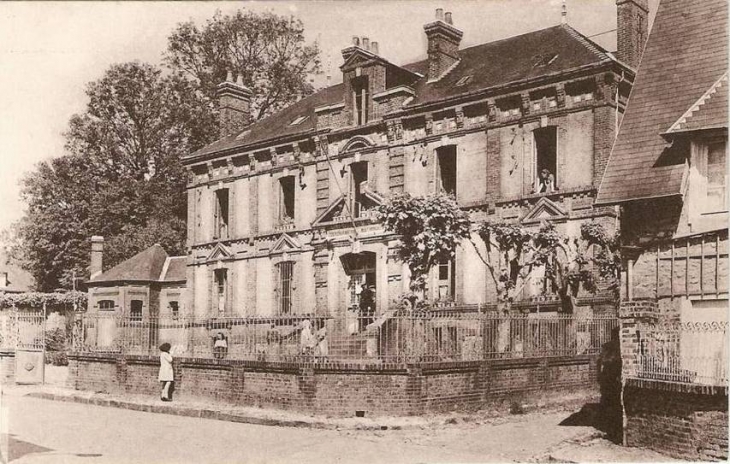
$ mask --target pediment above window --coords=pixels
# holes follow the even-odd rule
[[[340,153],[353,152],[371,147],[376,144],[369,138],[364,136],[354,136],[344,145],[340,151]]]
[[[549,221],[564,220],[568,218],[567,212],[554,202],[547,198],[544,197],[539,199],[529,212],[521,219],[521,223],[535,223],[545,221]]]
[[[270,250],[270,254],[277,254],[295,251],[299,251],[301,248],[301,244],[297,240],[285,233],[279,237]]]
[[[206,260],[211,261],[224,260],[232,257],[234,255],[229,248],[221,243],[217,243],[208,255]]]

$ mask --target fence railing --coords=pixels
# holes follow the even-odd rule
[[[7,351],[13,351],[18,349],[33,350],[42,350],[45,344],[44,337],[44,324],[45,318],[42,313],[35,312],[15,311],[0,311],[0,350]]]
[[[347,316],[337,318],[308,315],[278,317],[176,318],[137,319],[115,315],[87,314],[76,322],[73,332],[74,350],[84,352],[154,355],[162,343],[170,343],[176,356],[246,360],[298,361],[315,362],[340,361],[375,362],[423,362],[456,361],[504,358],[568,356],[599,353],[602,346],[610,340],[611,332],[619,324],[615,317],[578,318],[571,316],[543,317],[523,316],[500,317],[488,314],[434,311],[416,314],[401,314],[394,312],[369,317]]]
[[[715,322],[701,322],[643,323],[638,325],[639,341],[639,349],[636,355],[635,370],[627,375],[631,377],[680,383],[724,386],[728,385],[728,322],[713,321]]]

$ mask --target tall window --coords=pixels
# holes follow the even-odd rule
[[[449,299],[453,300],[455,297],[456,282],[455,275],[455,259],[452,259],[439,262],[438,267],[438,299]]]
[[[438,178],[438,186],[441,191],[456,196],[457,190],[457,165],[456,146],[445,146],[447,147],[442,147],[437,150]]]
[[[535,191],[539,193],[546,193],[551,192],[557,189],[557,128],[553,126],[536,129],[533,133],[534,137],[536,174],[535,185]]]
[[[277,290],[278,300],[278,306],[279,314],[282,315],[291,314],[292,306],[293,282],[293,262],[289,261],[285,261],[278,264],[278,286]]]
[[[279,211],[279,220],[283,223],[291,221],[295,218],[295,176],[287,176],[281,178],[279,182],[280,186]]]
[[[179,317],[179,302],[177,301],[172,301],[168,302],[170,310],[171,316],[173,320],[177,320]]]
[[[365,160],[361,162],[357,162],[350,165],[352,180],[351,198],[352,204],[352,211],[354,218],[360,217],[364,208],[364,193],[367,188],[368,178],[368,164]]]
[[[228,281],[227,269],[215,269],[215,282],[216,306],[218,314],[224,314],[226,310],[227,293]]]
[[[115,305],[113,300],[101,300],[98,302],[99,310],[103,310],[107,311],[114,310]]]
[[[700,172],[707,178],[706,200],[705,211],[712,212],[723,211],[727,209],[727,180],[726,157],[726,142],[719,142],[710,144],[707,151],[707,161],[704,167],[706,172]]]
[[[130,320],[135,321],[141,321],[143,318],[143,300],[131,300],[130,305]]]
[[[368,103],[369,99],[368,80],[367,76],[360,76],[352,80],[353,98],[353,111],[356,125],[362,125],[368,123]]]
[[[214,218],[215,227],[214,234],[214,238],[221,238],[223,239],[228,238],[229,220],[229,189],[221,189],[216,191],[215,217]]]

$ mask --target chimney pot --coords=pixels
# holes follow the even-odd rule
[[[373,54],[378,55],[379,53],[379,45],[377,41],[373,41],[370,45],[370,49]]]
[[[353,36],[352,39],[352,44],[355,46],[359,46],[360,44],[360,40],[358,36]]]
[[[236,83],[237,85],[242,87],[244,86],[243,82],[243,78],[242,74],[238,74],[236,79]]]
[[[370,46],[369,38],[367,37],[362,37],[362,48],[366,50],[369,50],[370,48],[369,44]]]
[[[233,74],[231,70],[227,70],[226,82],[233,82]]]
[[[445,15],[445,22],[450,25],[454,24],[453,23],[452,14],[451,12],[446,12]]]
[[[436,20],[440,20],[443,21],[444,19],[444,12],[443,8],[437,8],[436,11]]]

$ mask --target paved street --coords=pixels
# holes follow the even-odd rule
[[[522,461],[543,453],[564,441],[591,433],[594,428],[558,426],[568,413],[533,414],[482,425],[462,424],[444,429],[369,431],[342,431],[271,427],[148,413],[24,397],[17,394],[6,394],[2,399],[3,427],[3,456],[9,455],[13,463],[113,463],[150,462],[160,463],[211,462],[281,463],[286,462],[346,463],[491,462]]]

